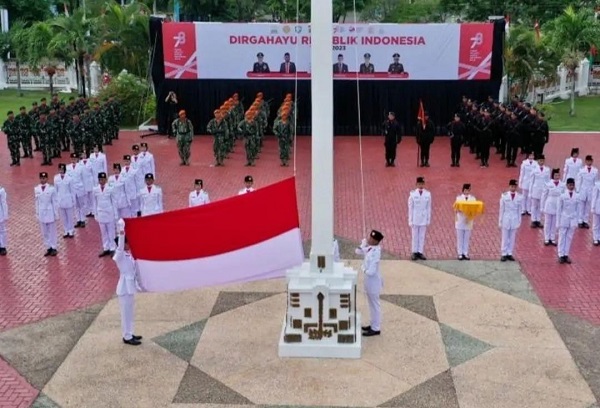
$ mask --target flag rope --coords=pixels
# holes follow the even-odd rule
[[[296,177],[297,169],[297,124],[298,108],[297,110],[298,102],[298,71],[296,67],[295,72],[294,95],[294,105],[293,110],[294,120],[293,143],[293,173]],[[296,39],[294,60],[297,64],[298,58],[299,43],[298,38],[298,32],[295,28]],[[299,9],[300,7],[299,0],[296,0],[296,28],[299,24]]]

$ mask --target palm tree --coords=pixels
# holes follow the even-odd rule
[[[594,14],[591,10],[581,9],[576,11],[572,6],[568,6],[562,14],[542,27],[548,33],[546,42],[559,53],[562,64],[574,78],[570,98],[571,96],[570,116],[575,116],[575,94],[577,78],[576,70],[580,63],[584,58],[584,53],[590,50],[591,47],[600,43],[600,24],[595,18]]]

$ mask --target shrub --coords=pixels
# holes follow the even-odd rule
[[[148,106],[144,106],[146,98],[149,100],[154,100],[149,83],[132,74],[126,72],[122,72],[115,78],[104,88],[100,92],[98,97],[102,99],[112,96],[116,97],[122,103],[123,115],[122,126],[133,125],[137,125],[144,121],[147,117],[145,111]]]

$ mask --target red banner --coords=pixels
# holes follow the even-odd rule
[[[493,24],[479,23],[481,24],[461,24],[460,29],[460,44],[459,59],[458,76],[460,80],[489,79],[491,72],[492,49],[493,43]]]
[[[196,30],[194,24],[162,24],[163,34],[165,77],[179,79],[198,79],[198,67],[196,43]]]

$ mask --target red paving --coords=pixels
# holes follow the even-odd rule
[[[40,167],[41,158],[23,159],[20,168],[10,168],[7,148],[3,146],[0,151],[1,183],[7,190],[10,211],[8,257],[0,257],[0,330],[5,330],[104,301],[113,295],[118,273],[112,261],[96,258],[100,248],[99,229],[93,221],[84,229],[77,230],[75,239],[65,242],[59,237],[59,257],[45,258],[39,227],[35,220],[32,194],[39,170],[55,172],[56,168]],[[434,213],[426,244],[426,255],[431,259],[454,259],[456,255],[452,204],[463,183],[472,183],[474,195],[485,202],[487,215],[476,221],[472,241],[471,258],[476,259],[495,260],[499,258],[500,234],[497,225],[498,201],[510,178],[518,178],[518,169],[508,169],[494,155],[489,169],[479,169],[477,160],[463,151],[461,168],[450,168],[449,141],[443,137],[432,145],[431,168],[416,168],[416,146],[413,138],[405,138],[399,147],[399,159],[396,168],[384,168],[382,138],[364,137],[363,148],[367,229],[378,228],[385,233],[384,248],[406,260],[409,254],[410,236],[407,221],[407,195],[417,176],[424,176],[434,199]],[[180,167],[174,141],[161,136],[153,136],[146,139],[157,159],[157,183],[164,189],[166,209],[175,209],[187,205],[187,197],[195,178],[202,178],[213,201],[236,194],[246,174],[253,174],[257,188],[293,175],[293,169],[279,167],[276,141],[268,138],[257,167],[246,168],[241,145],[222,168],[212,167],[212,139],[202,135],[193,142],[191,167]],[[600,324],[600,279],[594,267],[591,255],[600,251],[591,245],[591,230],[577,230],[572,250],[573,265],[557,265],[555,248],[542,246],[542,231],[530,229],[526,218],[519,235],[515,254],[544,304]],[[337,137],[335,141],[336,179],[336,213],[335,232],[337,236],[358,241],[364,236],[359,157],[359,141],[357,137]],[[546,150],[547,165],[561,167],[572,146],[580,147],[582,154],[599,154],[600,134],[561,134],[553,136]],[[297,179],[300,213],[304,237],[310,237],[310,138],[299,138],[297,150]],[[139,132],[122,132],[120,140],[106,150],[110,164],[128,153],[132,143],[141,141]],[[12,398],[24,398],[32,392],[17,380],[7,389],[4,381],[0,382],[0,407]],[[0,359],[0,377],[14,375]]]

